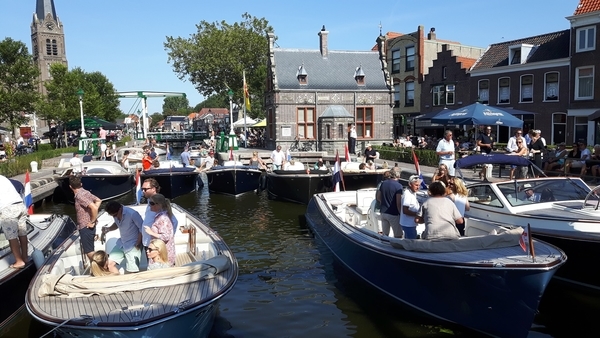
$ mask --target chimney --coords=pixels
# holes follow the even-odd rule
[[[324,24],[321,30],[318,34],[320,38],[320,51],[322,55],[323,59],[328,57],[328,31],[326,30]]]
[[[436,36],[435,29],[433,26],[430,30],[430,32],[428,34],[428,40],[436,40]]]

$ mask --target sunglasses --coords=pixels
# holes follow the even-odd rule
[[[158,204],[153,201],[149,201],[149,204],[152,206],[157,205],[155,204]]]
[[[157,248],[152,248],[148,247],[147,249],[146,247],[146,251],[151,251],[149,252],[155,251],[159,251],[159,249]]]
[[[518,141],[516,142],[517,144],[522,143],[521,141]]]
[[[150,189],[152,189],[152,187],[148,188],[142,188],[140,189],[144,192]]]

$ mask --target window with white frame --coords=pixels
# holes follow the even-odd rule
[[[586,27],[578,28],[576,32],[576,52],[583,52],[593,50],[595,50],[595,26],[590,26]]]
[[[453,84],[448,84],[450,85],[446,85],[446,96],[445,94],[446,104],[449,105],[454,105],[455,103],[455,85]]]
[[[510,103],[510,79],[508,78],[500,78],[498,81],[499,86],[498,97],[498,103],[501,104],[505,104]]]
[[[316,121],[315,114],[315,108],[298,108],[297,113],[297,134],[298,138],[303,139],[314,139],[315,137],[316,126],[315,119]]]
[[[520,79],[521,81],[520,102],[532,102],[533,100],[533,75],[522,75]]]
[[[415,64],[415,47],[413,46],[408,46],[410,47],[406,47],[406,71],[413,70],[414,70]]]
[[[445,96],[444,98],[445,86],[443,85],[437,85],[432,87],[433,100],[432,105],[435,106],[440,106],[445,104]]]
[[[405,106],[414,106],[414,94],[415,86],[414,81],[410,81],[405,83]]]
[[[392,73],[399,73],[400,71],[400,50],[392,50]]]
[[[593,92],[594,68],[593,66],[582,67],[576,68],[575,73],[575,100],[589,99],[594,99]]]
[[[489,80],[479,80],[478,83],[478,101],[483,104],[488,104],[489,102]]]
[[[559,97],[559,73],[557,72],[545,73],[545,101],[558,101]]]

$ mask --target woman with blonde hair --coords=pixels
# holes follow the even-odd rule
[[[266,165],[262,159],[258,156],[258,152],[257,151],[253,151],[252,154],[252,156],[249,162],[249,166],[252,167],[257,167],[257,168],[262,170],[266,170]]]
[[[462,217],[464,217],[466,211],[470,211],[470,205],[468,199],[468,191],[465,184],[463,180],[455,177],[450,180],[448,187],[451,192],[448,196],[454,203]],[[464,236],[464,223],[462,224],[456,224],[457,228],[461,236]]]
[[[448,169],[447,165],[442,163],[441,165],[440,163],[432,178],[432,182],[435,182],[440,181],[444,183],[444,186],[447,186],[449,182],[450,178]]]
[[[154,221],[151,227],[147,226],[144,226],[144,231],[154,238],[160,239],[167,244],[168,262],[172,265],[174,265],[176,256],[175,250],[173,225],[171,219],[173,216],[170,203],[162,194],[156,194],[151,197],[149,202],[151,211],[155,212],[156,214]]]
[[[91,262],[90,270],[92,276],[98,276],[119,275],[119,271],[116,266],[115,262],[109,259],[109,255],[103,250],[98,250],[93,254]]]
[[[146,250],[148,259],[148,265],[147,269],[150,270],[172,267],[168,260],[168,251],[165,242],[160,239],[155,238],[151,240]]]

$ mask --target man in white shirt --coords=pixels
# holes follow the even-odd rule
[[[0,200],[0,225],[5,237],[9,243],[10,249],[16,261],[8,267],[12,269],[21,269],[25,268],[28,258],[28,244],[26,223],[27,217],[27,210],[23,202],[23,198],[17,191],[9,179],[0,174],[0,190],[3,194]]]
[[[439,141],[436,150],[437,155],[440,157],[439,164],[445,164],[448,169],[449,176],[455,176],[454,164],[455,160],[455,145],[452,139],[453,134],[451,130],[446,130],[444,134],[444,138]]]
[[[124,260],[124,267],[127,272],[132,273],[138,272],[141,258],[142,238],[142,218],[138,212],[131,208],[123,206],[121,203],[114,201],[109,201],[105,208],[106,212],[114,218],[114,222],[111,226],[102,228],[102,234],[119,229],[120,237],[110,253],[111,259],[121,266]]]
[[[74,172],[78,172],[81,170],[81,166],[83,162],[81,160],[78,156],[78,153],[74,151],[73,156],[69,161],[70,164],[73,168],[74,166],[73,170]]]
[[[281,170],[283,165],[285,161],[285,154],[280,150],[282,149],[280,145],[278,145],[271,155],[271,158],[273,166],[272,170]]]

